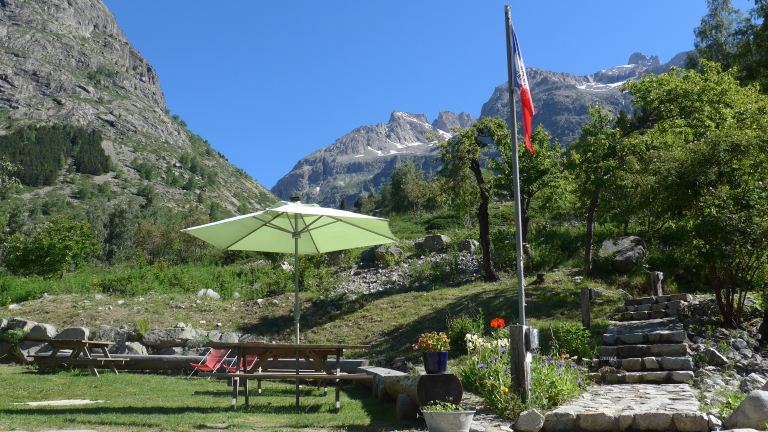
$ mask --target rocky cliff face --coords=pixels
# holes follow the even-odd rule
[[[123,174],[118,180],[113,173],[96,179],[97,183],[109,182],[113,191],[136,191],[141,182],[131,165],[132,160],[138,159],[155,166],[160,176],[151,182],[164,201],[173,205],[196,204],[195,198],[201,189],[213,200],[232,210],[244,204],[250,209],[257,209],[275,199],[267,190],[210,148],[207,143],[168,116],[158,76],[152,67],[128,41],[110,12],[100,0],[0,0],[0,128],[7,129],[33,124],[67,123],[99,130],[105,138],[104,147]],[[198,156],[209,170],[215,173],[216,181],[189,192],[167,184],[167,175],[172,173],[186,181],[192,174],[177,161],[185,154]],[[54,192],[67,194],[72,191],[64,183],[54,188]]]
[[[615,114],[623,109],[628,113],[632,113],[631,96],[620,92],[621,85],[627,80],[636,79],[647,73],[658,74],[668,72],[672,66],[682,66],[688,53],[684,52],[677,55],[666,64],[662,64],[657,56],[647,56],[636,52],[629,57],[628,64],[601,71],[585,76],[577,76],[533,68],[527,69],[535,111],[531,126],[535,128],[540,124],[564,145],[568,145],[578,138],[581,128],[590,121],[588,110],[591,106],[600,106],[611,111]],[[481,116],[493,117],[498,116],[509,123],[509,101],[507,83],[495,88],[493,95],[482,107]],[[521,112],[520,101],[516,99],[516,109]]]
[[[452,136],[451,129],[457,127],[468,128],[477,120],[467,113],[457,114],[441,110],[437,119],[430,124],[426,115],[394,111],[387,124],[360,127],[340,138],[332,144],[301,159],[289,173],[278,181],[272,189],[273,193],[282,199],[287,199],[293,195],[306,194],[306,199],[328,206],[338,206],[343,197],[351,204],[359,193],[377,191],[390,174],[405,158],[409,158],[427,173],[435,169],[431,162],[436,156],[437,145],[427,142],[425,131],[437,133],[444,140]]]
[[[363,192],[377,191],[395,167],[407,157],[428,173],[436,168],[432,162],[437,156],[437,147],[427,143],[422,131],[427,130],[439,133],[443,139],[449,138],[451,129],[457,127],[466,128],[476,121],[470,114],[441,111],[437,119],[430,124],[425,116],[394,111],[388,124],[361,127],[345,135],[329,146],[319,150],[300,160],[293,169],[272,188],[273,193],[283,199],[304,193],[308,199],[329,206],[338,206],[343,196],[350,205]],[[564,146],[577,139],[582,127],[590,121],[588,110],[590,106],[601,106],[616,113],[623,109],[629,113],[633,110],[630,96],[619,91],[621,84],[630,79],[636,79],[647,73],[657,74],[666,72],[673,66],[682,66],[687,53],[680,53],[667,63],[662,65],[658,57],[634,53],[630,57],[627,65],[616,67],[585,76],[578,76],[533,68],[527,68],[536,113],[533,119],[533,128],[541,124]],[[498,116],[509,122],[509,102],[507,84],[497,86],[489,101],[482,106],[481,116]],[[518,112],[521,112],[520,101],[516,100]]]

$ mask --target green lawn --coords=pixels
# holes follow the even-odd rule
[[[0,368],[0,430],[58,428],[67,429],[88,428],[103,431],[195,431],[226,425],[229,431],[261,429],[268,430],[291,430],[297,428],[320,429],[382,430],[411,429],[418,425],[395,420],[395,405],[374,400],[370,395],[370,390],[359,385],[347,385],[341,392],[341,413],[334,414],[334,388],[329,388],[328,396],[323,397],[322,389],[303,385],[300,409],[295,407],[295,387],[294,383],[264,382],[262,396],[255,395],[255,390],[251,391],[251,408],[245,408],[241,390],[237,411],[230,410],[231,390],[225,382],[200,378],[188,379],[184,376],[123,373],[117,376],[105,371],[98,377],[92,377],[87,371],[38,374],[32,367],[6,366]],[[87,399],[105,401],[97,404],[69,406],[30,406],[22,403],[65,399]]]

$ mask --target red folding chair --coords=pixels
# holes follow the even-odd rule
[[[226,350],[210,349],[204,360],[206,361],[202,364],[189,363],[194,369],[188,378],[194,374],[200,372],[215,372],[220,367],[224,366],[223,363],[230,351]]]
[[[243,368],[243,359],[241,359],[240,364],[240,369],[246,371],[250,370],[253,365],[257,360],[259,356],[253,355],[246,355],[245,363],[247,367]],[[234,365],[232,366],[223,365],[223,367],[233,373],[237,373],[237,369]],[[263,343],[265,342],[253,341],[246,341],[246,343]]]

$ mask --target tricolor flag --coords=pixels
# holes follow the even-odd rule
[[[512,29],[513,51],[515,67],[514,86],[519,89],[523,115],[523,123],[524,135],[527,149],[531,152],[535,154],[530,139],[532,133],[531,124],[532,117],[535,113],[531,97],[529,85],[522,57],[520,51],[516,35],[513,27]]]

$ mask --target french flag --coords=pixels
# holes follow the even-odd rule
[[[515,67],[514,86],[519,90],[523,114],[523,125],[526,147],[530,152],[535,154],[530,139],[532,133],[531,124],[532,117],[535,113],[531,97],[529,84],[514,28],[511,29],[512,35],[514,56],[515,62]]]

